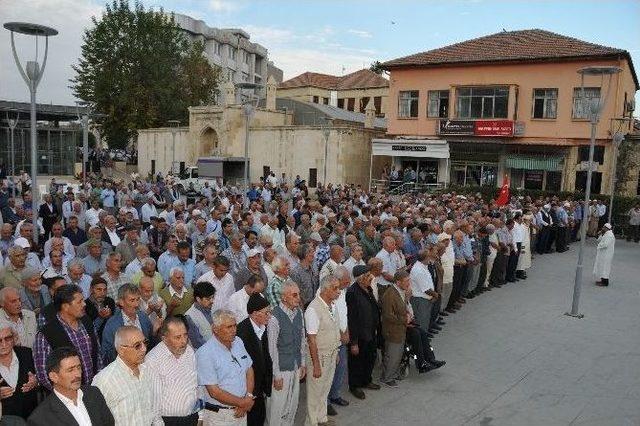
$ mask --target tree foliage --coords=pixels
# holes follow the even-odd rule
[[[380,61],[376,60],[377,61],[372,62],[369,68],[369,70],[375,72],[375,73],[380,75],[383,74],[384,70],[382,68],[382,64]]]
[[[138,1],[131,6],[127,0],[114,0],[105,6],[105,10],[101,18],[92,17],[93,26],[84,32],[81,54],[78,63],[74,68],[76,75],[71,81],[71,87],[76,97],[93,103],[96,111],[105,115],[99,121],[102,128],[102,134],[110,147],[125,147],[137,134],[137,129],[165,126],[168,120],[178,119],[184,122],[188,117],[187,106],[212,102],[216,92],[220,73],[209,64],[203,55],[204,49],[201,43],[189,44],[173,17],[162,10],[145,9]]]

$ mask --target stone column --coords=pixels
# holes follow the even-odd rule
[[[375,117],[376,119],[375,108],[374,103],[372,98],[371,97],[365,109],[365,116],[364,127],[367,128],[374,128],[375,126]]]
[[[276,105],[277,83],[273,76],[269,76],[267,80],[266,89],[266,110],[276,110]]]

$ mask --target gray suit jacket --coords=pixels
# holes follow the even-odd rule
[[[33,412],[27,421],[28,425],[35,426],[77,426],[78,423],[55,393],[51,393]],[[114,418],[106,403],[105,399],[98,388],[93,386],[82,386],[83,398],[83,402],[89,414],[93,426],[114,426]]]

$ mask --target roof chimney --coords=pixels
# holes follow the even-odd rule
[[[266,87],[266,110],[276,110],[276,103],[277,83],[273,75],[268,77]]]

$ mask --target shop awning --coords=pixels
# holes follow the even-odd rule
[[[506,156],[505,163],[506,168],[514,169],[537,170],[556,171],[561,170],[564,157],[560,156],[531,156],[510,154],[510,155]]]
[[[450,157],[449,144],[444,140],[407,139],[372,139],[372,156],[378,156],[409,157],[430,158],[445,159]]]

